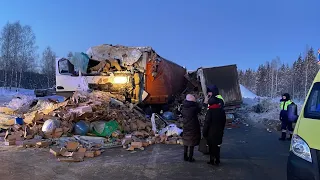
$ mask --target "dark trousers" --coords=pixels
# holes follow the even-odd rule
[[[184,157],[187,158],[192,158],[194,153],[194,146],[184,146]],[[189,151],[189,155],[188,153]]]
[[[287,129],[291,134],[293,131],[292,122],[290,122],[287,120],[283,121],[281,123],[281,128],[282,132],[286,132]]]
[[[210,162],[212,162],[217,161],[215,162],[220,163],[220,146],[215,144],[210,144],[209,147],[210,158]]]
[[[288,130],[290,133],[291,135],[293,131],[292,122],[291,123],[288,119],[288,116],[287,111],[282,110],[280,113],[281,127],[282,132],[286,132]]]

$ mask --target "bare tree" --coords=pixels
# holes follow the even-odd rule
[[[52,86],[54,84],[55,68],[55,63],[56,55],[49,46],[44,51],[42,55],[43,67],[42,72],[43,70],[43,75],[44,73],[47,77],[47,84],[48,88]]]
[[[280,57],[277,56],[276,58],[272,60],[271,64],[272,78],[272,82],[271,87],[272,87],[271,91],[271,95],[272,99],[276,94],[277,96],[278,90],[278,77],[279,69],[280,61]]]
[[[18,58],[19,63],[18,68],[20,72],[20,76],[18,86],[19,88],[21,85],[21,81],[23,74],[27,71],[34,71],[36,64],[37,53],[36,52],[38,47],[35,45],[36,39],[35,35],[32,30],[31,26],[30,26],[27,25],[22,28],[21,41],[21,50],[19,56],[19,60]]]
[[[17,22],[11,23],[8,22],[3,28],[1,34],[0,42],[1,50],[1,55],[3,63],[4,74],[4,85],[5,87],[9,86],[10,88],[13,86],[20,87],[22,77],[24,72],[32,69],[32,63],[36,57],[36,51],[37,47],[35,45],[35,36],[30,26],[22,26],[18,20]]]
[[[13,62],[12,51],[13,44],[14,32],[13,25],[8,22],[3,28],[1,34],[0,42],[1,48],[1,52],[3,64],[4,74],[4,87],[6,87],[9,85],[8,80],[8,74],[11,70],[12,60]]]

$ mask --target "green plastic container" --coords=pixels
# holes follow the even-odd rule
[[[114,120],[104,123],[104,127],[102,132],[98,132],[94,127],[93,129],[93,133],[98,136],[105,137],[110,137],[114,131],[115,132],[118,129],[119,125],[115,120]]]

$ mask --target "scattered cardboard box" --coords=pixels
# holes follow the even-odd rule
[[[24,141],[23,142],[23,147],[32,147],[36,146],[37,141],[35,140],[26,140]]]
[[[149,142],[142,142],[142,146],[145,147],[149,146]]]
[[[84,159],[85,155],[85,153],[83,152],[74,152],[72,156],[73,158],[78,159]]]
[[[94,157],[94,152],[92,151],[86,151],[85,153],[85,157],[92,158]]]
[[[65,152],[61,152],[61,156],[68,157],[72,157],[74,152],[64,151]]]
[[[77,142],[68,142],[67,145],[67,150],[70,151],[76,151],[79,145],[79,143]]]
[[[80,147],[78,151],[78,152],[85,153],[86,152],[86,148]]]
[[[6,140],[11,141],[15,140],[14,141],[16,140],[16,136],[14,135],[8,135],[6,139]]]
[[[131,147],[137,148],[141,148],[143,146],[142,142],[132,142],[131,145]]]
[[[101,155],[101,151],[97,150],[99,151],[94,151],[94,156],[97,157],[95,156],[100,156]]]
[[[50,148],[50,153],[57,157],[58,156],[60,155],[60,149],[59,148],[53,147],[54,148]]]
[[[47,141],[39,141],[41,142],[37,142],[36,145],[37,146],[41,148],[45,148],[50,146],[52,143],[53,142]]]
[[[5,145],[7,146],[11,146],[16,145],[16,141],[5,141]]]
[[[80,158],[76,158],[72,157],[70,158],[58,158],[58,161],[63,162],[80,162],[84,160]]]

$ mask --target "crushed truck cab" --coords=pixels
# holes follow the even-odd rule
[[[184,90],[186,79],[185,80],[186,69],[172,62],[161,57],[150,47],[131,47],[116,45],[103,44],[89,48],[86,53],[77,53],[69,59],[59,57],[56,61],[56,90],[58,95],[69,97],[76,91],[85,91],[89,89],[106,91],[112,93],[124,96],[126,100],[136,103],[155,104],[165,104],[170,102],[174,96]]]

